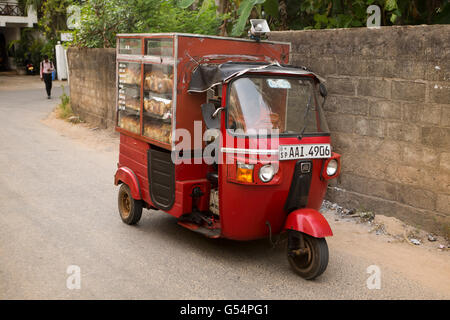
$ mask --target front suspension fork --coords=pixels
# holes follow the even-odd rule
[[[288,230],[288,254],[291,256],[296,256],[309,253],[309,249],[305,246],[304,234],[300,232],[292,230]]]

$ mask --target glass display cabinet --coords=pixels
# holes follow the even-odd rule
[[[168,33],[158,34],[117,34],[116,56],[117,80],[117,123],[116,130],[122,134],[158,147],[171,151],[175,149],[176,138],[175,134],[177,127],[186,130],[193,136],[195,132],[195,121],[202,123],[201,105],[208,100],[208,96],[211,92],[188,93],[188,86],[193,70],[201,64],[208,63],[221,63],[229,61],[268,61],[272,59],[286,63],[289,57],[289,46],[272,43],[263,45],[248,40],[188,34]],[[197,148],[192,143],[192,149]],[[202,135],[205,129],[203,125]]]
[[[136,37],[119,37],[117,48],[117,126],[118,131],[129,133],[140,137],[163,148],[170,149],[172,142],[172,129],[174,82],[173,36],[153,38],[140,36]]]

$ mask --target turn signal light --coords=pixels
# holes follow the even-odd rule
[[[238,163],[237,165],[236,180],[242,182],[248,183],[252,183],[253,181],[253,171],[254,165],[246,164],[240,164]]]

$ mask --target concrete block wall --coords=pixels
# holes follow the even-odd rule
[[[450,235],[450,25],[434,25],[430,26],[409,26],[383,27],[376,29],[363,28],[274,32],[270,33],[269,40],[292,42],[290,63],[308,67],[326,79],[329,95],[326,105],[326,112],[334,149],[343,155],[342,177],[330,185],[327,196],[331,200],[343,205],[396,217],[404,221],[429,230]]]
[[[78,48],[70,47],[67,53],[68,57],[70,96],[72,108],[82,119],[101,128],[107,128],[114,127],[116,116],[116,86],[116,53],[115,49],[96,49]]]

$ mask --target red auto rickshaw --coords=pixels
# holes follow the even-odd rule
[[[327,91],[318,76],[306,68],[288,65],[290,44],[286,43],[171,33],[167,34],[120,34],[117,38],[117,130],[120,134],[120,152],[115,184],[120,186],[118,197],[119,213],[124,223],[134,225],[140,220],[143,208],[162,210],[177,218],[178,224],[208,237],[247,240],[267,238],[284,233],[288,236],[287,258],[294,271],[304,278],[313,279],[324,272],[328,263],[328,249],[325,237],[332,235],[331,228],[319,211],[330,179],[338,177],[340,170],[340,155],[331,151],[330,136],[322,107]]]

